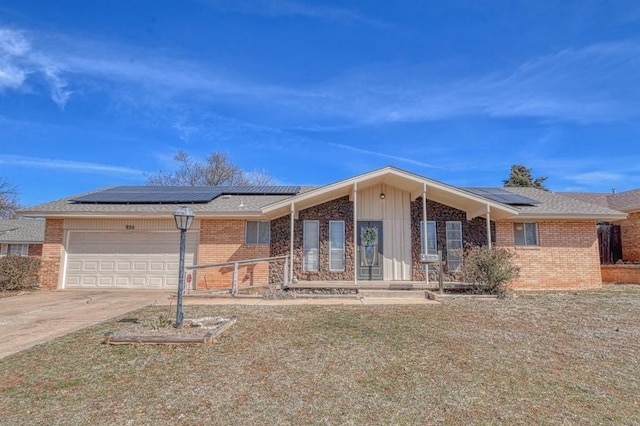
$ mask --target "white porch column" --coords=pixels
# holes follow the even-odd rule
[[[426,197],[427,187],[426,182],[423,182],[422,202],[423,216],[423,231],[422,229],[423,238],[421,242],[421,253],[426,255],[428,251],[428,241],[427,228],[428,230],[427,221],[427,206]],[[429,284],[429,268],[428,264],[422,264],[424,268],[425,278],[427,285]]]
[[[357,252],[358,254],[357,237],[357,182],[354,181],[353,186],[353,247],[353,251],[354,259],[353,257],[354,269],[354,284],[358,283],[357,275],[358,269],[358,257]]]
[[[293,278],[294,262],[294,225],[295,211],[294,204],[295,203],[291,202],[290,211],[290,255],[289,270],[290,268],[289,275],[289,280],[292,281],[294,277]]]
[[[487,202],[486,209],[486,218],[487,238],[487,245],[490,251],[492,248],[492,239],[490,221],[490,206]]]

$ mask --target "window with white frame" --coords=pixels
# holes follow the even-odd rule
[[[530,223],[514,223],[514,228],[515,246],[538,246],[538,224],[534,222]]]
[[[427,221],[427,227],[426,254],[437,254],[437,244],[436,225],[436,221]],[[420,221],[421,253],[425,253],[425,249],[424,228],[424,221]]]
[[[303,271],[317,272],[319,269],[319,221],[315,220],[305,220],[303,223]]]
[[[245,243],[249,245],[268,245],[270,242],[270,222],[266,221],[246,221]]]
[[[0,256],[16,255],[19,256],[28,256],[28,244],[2,244],[0,252]]]
[[[447,221],[446,224],[447,259],[447,264],[449,272],[460,272],[463,264],[463,250],[462,227],[462,223],[459,221]]]
[[[345,221],[329,221],[329,270],[332,271],[340,272],[345,270]]]

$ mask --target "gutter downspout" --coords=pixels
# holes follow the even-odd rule
[[[294,250],[294,212],[295,214],[294,202],[291,202],[290,211],[290,255],[289,270],[290,268],[289,275],[289,281],[292,282],[294,278],[293,276]]]
[[[486,217],[487,237],[487,245],[489,250],[493,249],[492,248],[492,239],[490,221],[490,206],[487,202],[486,209]]]
[[[427,229],[428,229],[427,222],[427,211],[426,206],[427,208],[426,195],[427,187],[426,182],[423,182],[422,204],[423,216],[423,238],[421,250],[422,254],[427,254],[428,250],[427,248],[428,244],[428,240]],[[425,276],[426,284],[429,285],[429,267],[427,263],[423,264],[425,271]]]
[[[353,188],[353,250],[354,256],[353,260],[354,264],[354,284],[357,285],[358,281],[357,274],[358,276],[358,257],[357,234],[357,182],[354,181]]]

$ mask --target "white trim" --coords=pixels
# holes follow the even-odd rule
[[[527,221],[529,222],[513,222],[514,242],[514,247],[540,247],[539,234],[539,227],[537,222]],[[527,244],[527,240],[526,225],[535,225],[535,237],[536,239],[535,244]],[[523,226],[522,234],[524,238],[524,244],[517,244],[516,233],[516,226],[521,223]]]
[[[353,234],[353,260],[354,266],[353,270],[354,276],[354,284],[358,284],[358,257],[357,250],[358,252],[357,237],[357,181],[353,181],[353,218],[352,222]]]
[[[451,250],[463,250],[463,246],[464,240],[462,222],[460,221],[446,221],[446,226],[445,231],[446,235],[447,261],[447,267],[450,272],[460,272],[463,262],[463,258],[462,253],[458,256],[452,255]],[[449,224],[457,226],[454,227],[459,228],[451,231],[459,232],[460,238],[458,239],[450,238],[449,229]],[[456,269],[451,268],[452,261],[454,258],[457,262],[459,259],[459,265]],[[459,242],[461,247],[450,248],[450,243]]]
[[[490,220],[491,209],[489,204],[487,204],[486,207],[486,221],[487,241],[487,245],[489,250],[493,249],[492,248],[492,244],[491,223],[491,218]]]
[[[320,220],[303,220],[303,252],[302,267],[303,271],[308,272],[319,272],[320,268]],[[307,247],[307,224],[315,224],[317,233],[316,238],[314,242],[316,246]],[[309,255],[311,254],[311,250],[315,250],[315,259],[312,259],[317,266],[317,269],[308,269],[307,264],[307,258],[308,254],[307,251],[309,251]]]
[[[329,250],[328,256],[329,270],[331,272],[344,272],[346,265],[345,259],[346,245],[346,228],[344,220],[329,220]],[[334,249],[331,245],[332,237],[332,224],[341,224],[342,228],[342,249]],[[341,260],[342,268],[338,269],[332,269],[332,254],[334,250],[340,250],[341,254]]]
[[[245,220],[245,236],[244,241],[245,245],[257,246],[261,246],[270,245],[270,221],[263,221]],[[257,223],[256,229],[256,233],[255,237],[257,242],[248,242],[248,228],[250,223]],[[260,239],[261,232],[260,231],[261,226],[267,226],[269,231],[268,235],[267,242],[261,242]]]

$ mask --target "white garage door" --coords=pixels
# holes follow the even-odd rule
[[[124,232],[75,232],[69,234],[64,288],[149,288],[156,289],[177,288],[179,259],[180,232],[148,232],[144,233]],[[198,233],[189,232],[187,238],[185,265],[193,265],[198,241]]]

